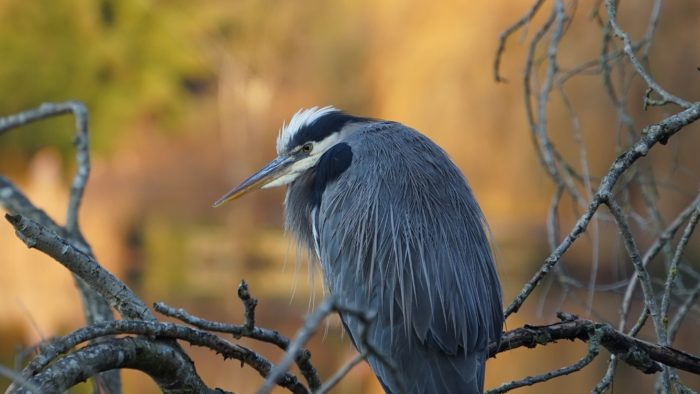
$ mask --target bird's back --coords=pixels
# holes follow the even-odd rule
[[[500,336],[502,320],[500,287],[495,270],[482,214],[461,173],[440,148],[420,133],[395,122],[371,123],[345,140],[344,161],[350,155],[352,163],[348,167],[339,166],[339,150],[329,150],[320,161],[315,173],[290,188],[286,204],[297,204],[301,193],[316,194],[316,208],[309,206],[305,211],[311,220],[287,216],[288,225],[318,252],[328,290],[345,303],[377,311],[377,319],[368,330],[367,342],[373,345],[397,367],[397,377],[377,357],[369,357],[368,361],[388,392],[398,392],[397,378],[408,393],[454,392],[465,393],[480,392],[483,388],[483,375],[488,343]],[[366,350],[360,338],[362,323],[351,316],[341,316],[357,348]],[[342,169],[330,177],[319,192],[318,181],[324,173],[324,165]]]

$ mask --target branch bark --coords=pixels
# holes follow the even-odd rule
[[[192,368],[192,361],[182,352],[172,345],[172,341],[154,340],[144,337],[128,337],[124,338],[111,338],[87,346],[69,354],[57,361],[28,380],[45,394],[62,393],[71,387],[101,372],[124,368],[136,369],[144,372],[153,378],[163,392],[174,394],[197,393],[223,393],[222,389],[210,389],[200,380],[198,375],[188,373]],[[8,394],[31,393],[30,389],[14,384],[8,390]]]
[[[589,341],[596,330],[603,331],[599,344],[632,366],[647,374],[661,371],[661,364],[687,371],[696,374],[700,374],[700,358],[671,347],[654,344],[625,334],[616,330],[609,324],[596,322],[589,320],[576,318],[572,320],[568,320],[548,325],[536,326],[529,325],[504,333],[500,343],[492,343],[489,348],[490,356],[494,357],[499,353],[522,347],[533,348],[539,345],[544,345],[565,339],[574,340]]]

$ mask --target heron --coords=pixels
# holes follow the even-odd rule
[[[481,210],[463,174],[440,147],[423,134],[398,122],[355,116],[330,106],[299,110],[280,130],[276,145],[277,157],[214,203],[215,208],[256,189],[287,185],[285,201],[285,228],[319,261],[326,290],[343,303],[374,312],[375,320],[368,328],[356,317],[340,312],[341,321],[358,351],[368,354],[366,359],[386,393],[482,393],[489,343],[500,339],[503,320],[500,284],[495,267],[487,225]],[[363,341],[359,338],[363,329],[367,330]],[[378,352],[367,352],[369,345]]]

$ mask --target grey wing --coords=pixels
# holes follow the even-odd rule
[[[497,278],[481,212],[462,175],[439,147],[417,132],[396,123],[385,123],[381,127],[365,130],[347,141],[353,152],[352,165],[325,189],[319,209],[313,218],[319,255],[327,286],[342,302],[376,311],[378,320],[370,327],[364,328],[361,322],[351,316],[341,316],[358,350],[366,350],[359,336],[363,329],[368,329],[368,341],[396,366],[398,377],[376,356],[367,359],[387,392],[396,392],[399,386],[395,379],[400,379],[404,388],[411,393],[446,392],[481,392],[488,342],[500,338],[502,322],[500,286]]]

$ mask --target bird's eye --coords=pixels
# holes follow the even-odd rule
[[[313,148],[313,144],[311,143],[307,143],[303,145],[301,149],[302,149],[302,151],[306,153],[310,153],[311,152]]]

